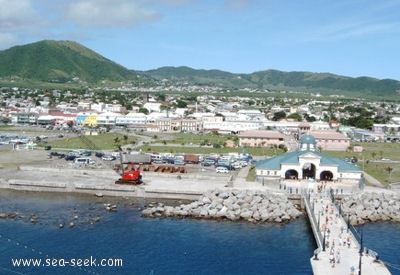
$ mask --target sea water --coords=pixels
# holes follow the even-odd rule
[[[143,218],[139,213],[145,202],[132,199],[100,198],[78,195],[1,191],[0,196],[0,213],[19,213],[15,218],[0,219],[0,274],[312,274],[310,259],[316,246],[306,217],[284,224],[254,224],[239,222],[167,218]],[[390,263],[399,264],[399,225],[390,223],[377,223],[363,226],[364,243],[380,253],[381,259]],[[41,259],[40,266],[13,266],[13,259]],[[117,205],[117,212],[107,211],[103,205],[109,203]],[[114,266],[99,266],[102,259]],[[392,274],[400,274],[397,269],[391,269]]]

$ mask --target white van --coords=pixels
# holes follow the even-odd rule
[[[217,167],[216,169],[216,173],[229,173],[229,172],[228,168],[224,167],[220,166],[222,167]]]
[[[95,164],[95,160],[94,162],[91,158],[75,158],[74,163],[77,164],[87,165],[91,165]]]

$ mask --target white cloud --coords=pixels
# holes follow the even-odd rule
[[[132,1],[126,0],[116,0],[112,1],[102,0],[78,0],[67,3],[66,18],[79,26],[86,27],[109,27],[128,28],[144,22],[156,20],[161,16],[153,11],[145,8]]]
[[[23,44],[27,39],[28,41],[33,34],[41,32],[47,21],[46,17],[41,15],[35,8],[32,0],[20,0],[16,1],[4,0],[0,0],[0,50],[6,49],[17,44]]]
[[[30,0],[22,0],[14,1],[4,0],[0,0],[0,31],[5,32],[21,31],[22,30],[32,29],[39,25],[43,24],[45,20],[35,11]]]

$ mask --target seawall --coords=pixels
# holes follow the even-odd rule
[[[22,165],[16,168],[1,169],[2,173],[0,180],[0,188],[7,189],[29,191],[61,192],[78,193],[85,193],[97,195],[148,198],[196,200],[207,190],[225,186],[229,180],[229,177],[220,175],[200,174],[196,173],[174,174],[147,172],[142,172],[144,183],[140,185],[136,185],[114,184],[119,177],[117,173],[111,170],[91,169],[83,169],[42,167],[26,165]]]

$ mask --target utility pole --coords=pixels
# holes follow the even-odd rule
[[[363,246],[363,231],[361,227],[360,229],[360,248],[359,255],[360,253],[359,262],[359,270],[358,275],[361,275],[362,260]]]

